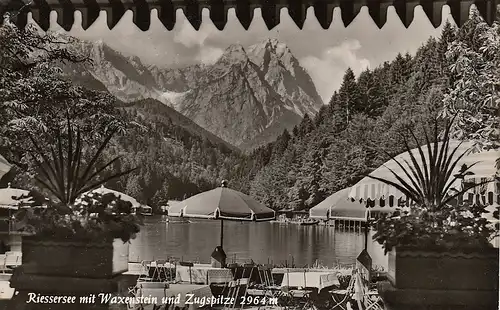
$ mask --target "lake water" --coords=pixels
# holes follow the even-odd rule
[[[256,263],[291,264],[298,266],[311,265],[317,261],[326,266],[332,266],[338,263],[345,264],[353,264],[357,256],[363,248],[364,237],[362,232],[346,231],[340,231],[328,226],[303,226],[292,224],[287,225],[266,222],[262,223],[224,221],[224,243],[223,247],[230,263],[234,256],[239,261],[243,259],[253,259]],[[132,261],[163,259],[170,257],[182,258],[184,260],[197,260],[201,262],[210,262],[210,256],[215,247],[220,244],[220,221],[203,221],[191,223],[168,223],[162,222],[162,218],[155,216],[146,219],[140,234],[132,241],[129,258]]]

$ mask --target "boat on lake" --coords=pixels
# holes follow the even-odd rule
[[[284,224],[288,224],[289,222],[289,220],[284,216],[279,216],[276,218],[277,219],[269,222],[273,223]]]

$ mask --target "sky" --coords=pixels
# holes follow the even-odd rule
[[[210,20],[208,8],[202,11],[203,20],[200,30],[196,31],[185,17],[181,9],[177,11],[177,23],[172,31],[167,31],[158,19],[156,10],[152,10],[152,21],[149,31],[143,32],[132,23],[133,12],[128,11],[111,31],[106,24],[106,14],[103,10],[96,22],[84,32],[81,26],[81,16],[78,11],[75,15],[75,24],[69,33],[84,40],[100,40],[124,54],[138,56],[145,64],[152,64],[162,67],[179,67],[197,63],[213,63],[230,44],[238,43],[245,47],[262,41],[268,38],[276,38],[287,45],[303,67],[309,72],[323,101],[328,102],[333,92],[339,88],[345,71],[349,66],[357,75],[365,68],[374,68],[388,60],[392,60],[399,52],[412,54],[431,36],[439,36],[442,27],[435,29],[427,18],[421,7],[417,5],[413,22],[407,30],[402,24],[393,7],[389,7],[387,21],[383,28],[379,29],[368,14],[367,8],[363,7],[360,13],[348,27],[344,27],[340,14],[340,9],[335,9],[332,23],[327,30],[323,29],[315,18],[313,7],[309,8],[303,30],[300,30],[289,16],[286,8],[281,10],[280,24],[270,31],[266,27],[259,9],[255,9],[253,21],[248,31],[243,28],[236,17],[234,9],[229,10],[228,22],[223,30],[219,31]],[[52,31],[64,31],[55,22],[58,13],[51,12]],[[449,7],[445,6],[442,13],[443,19],[454,23],[449,11]]]

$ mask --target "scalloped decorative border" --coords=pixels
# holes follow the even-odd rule
[[[280,23],[280,10],[288,7],[288,13],[301,30],[306,18],[308,8],[312,6],[317,20],[324,29],[328,29],[332,21],[334,8],[339,7],[341,11],[341,16],[346,28],[358,14],[363,6],[367,6],[370,15],[380,29],[387,21],[387,8],[393,5],[404,26],[409,27],[413,20],[415,7],[421,5],[431,23],[437,28],[442,22],[442,6],[450,5],[451,13],[456,22],[460,27],[468,19],[470,6],[474,3],[487,23],[492,24],[496,15],[496,10],[499,0],[341,0],[211,0],[35,0],[27,6],[28,0],[0,0],[0,16],[9,11],[20,11],[15,21],[18,26],[22,27],[26,25],[28,12],[32,12],[34,20],[46,31],[49,27],[49,16],[51,11],[58,11],[57,21],[65,30],[70,30],[74,22],[74,12],[78,10],[82,12],[82,26],[84,30],[92,25],[98,17],[101,10],[107,11],[107,22],[110,29],[115,27],[127,10],[132,10],[134,14],[133,22],[143,31],[148,30],[151,22],[151,10],[156,8],[160,20],[168,30],[172,30],[176,22],[176,10],[181,9],[194,28],[198,30],[202,24],[201,12],[203,8],[208,8],[210,12],[210,18],[218,29],[222,30],[227,22],[228,9],[234,8],[238,19],[244,28],[248,29],[252,21],[255,8],[261,8],[262,16],[269,30],[273,28]],[[1,24],[4,18],[0,18]]]

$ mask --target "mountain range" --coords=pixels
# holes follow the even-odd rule
[[[240,45],[230,45],[213,65],[198,64],[180,68],[162,68],[157,66],[144,64],[138,56],[128,57],[113,49],[101,41],[93,42],[83,41],[76,47],[92,60],[92,64],[76,64],[66,69],[73,79],[95,89],[106,90],[123,102],[131,102],[147,99],[156,100],[180,113],[214,135],[245,152],[275,140],[285,129],[290,130],[300,122],[304,115],[314,116],[323,104],[311,78],[286,45],[274,39],[269,39],[246,48]]]

